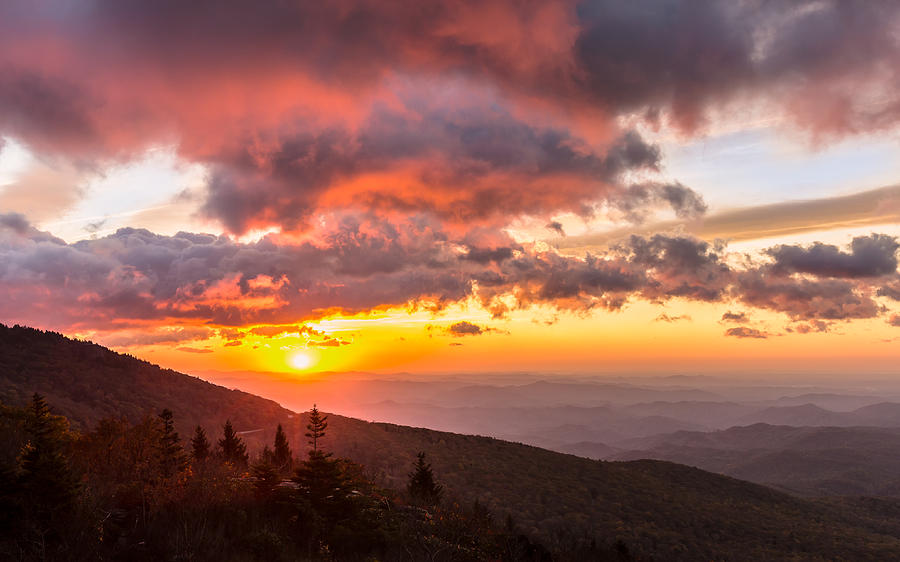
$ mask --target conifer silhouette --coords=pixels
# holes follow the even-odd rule
[[[218,441],[221,457],[224,462],[230,463],[237,467],[246,467],[249,457],[244,442],[236,433],[233,428],[231,421],[227,420],[224,427],[223,435],[223,439]]]
[[[425,505],[436,505],[440,502],[443,492],[443,486],[435,482],[431,464],[426,462],[424,452],[417,453],[417,460],[414,465],[414,469],[409,475],[409,481],[407,487],[410,496],[413,502]]]

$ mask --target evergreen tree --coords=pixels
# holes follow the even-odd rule
[[[195,430],[194,436],[191,440],[192,456],[196,461],[201,462],[205,461],[210,455],[210,444],[208,440],[204,429],[198,425]]]
[[[292,467],[292,452],[281,424],[278,424],[275,436],[273,458],[273,463],[278,470],[284,472],[289,472]]]
[[[224,462],[230,463],[237,467],[246,467],[249,457],[246,451],[246,446],[241,438],[237,436],[230,421],[231,420],[227,420],[224,427],[224,438],[218,441],[221,457]]]
[[[414,469],[409,475],[409,481],[407,487],[408,492],[413,502],[431,506],[439,504],[443,491],[443,487],[435,482],[433,472],[430,463],[425,462],[425,452],[419,452],[417,456],[417,460],[414,465]]]
[[[308,457],[296,471],[293,481],[298,484],[298,490],[301,495],[320,515],[333,520],[343,512],[350,492],[349,481],[338,460],[332,458],[332,453],[323,451],[318,448],[318,440],[324,436],[327,425],[327,416],[322,416],[314,404],[310,414],[307,437],[312,448],[308,452]]]
[[[178,434],[174,429],[173,415],[172,411],[168,409],[164,409],[159,415],[159,419],[162,424],[158,445],[160,464],[160,472],[163,478],[171,478],[186,468],[187,460],[183,448],[180,443],[180,438]]]
[[[322,416],[314,403],[314,405],[309,414],[309,422],[307,426],[308,433],[304,435],[309,438],[309,443],[312,447],[313,452],[318,451],[318,440],[324,437],[328,424],[327,423],[327,416]]]
[[[298,484],[299,492],[310,503],[312,507],[323,515],[336,513],[340,510],[339,506],[346,500],[350,492],[348,480],[342,469],[338,460],[331,458],[331,454],[319,450],[315,451],[311,450],[308,454],[308,459],[301,464],[292,480]]]
[[[260,459],[251,467],[251,474],[256,480],[254,484],[258,495],[262,497],[268,497],[274,492],[281,480],[277,468],[270,462],[271,456],[262,455]]]
[[[55,513],[64,514],[73,504],[78,492],[78,485],[71,469],[65,452],[66,426],[64,418],[51,415],[49,407],[42,396],[35,393],[27,410],[25,428],[29,440],[25,447],[22,457],[20,483],[24,496],[40,520],[51,519]]]

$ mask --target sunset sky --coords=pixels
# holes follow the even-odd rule
[[[864,0],[835,2],[569,1],[249,1],[13,0],[0,3],[0,322],[61,331],[183,371],[476,373],[480,372],[605,373],[821,372],[855,374],[896,372],[900,353],[900,63],[900,3]]]

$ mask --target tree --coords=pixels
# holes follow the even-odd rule
[[[178,434],[174,429],[173,415],[172,411],[166,408],[158,415],[162,426],[158,444],[159,453],[160,471],[163,478],[171,478],[186,468],[187,460],[183,448],[180,443],[180,438]]]
[[[277,468],[271,462],[266,456],[262,456],[251,468],[251,474],[256,480],[254,483],[258,496],[265,498],[271,496],[281,481]]]
[[[298,493],[321,515],[332,520],[342,512],[349,497],[350,491],[349,479],[343,470],[340,461],[332,458],[332,453],[323,451],[318,448],[318,440],[324,436],[327,425],[327,416],[322,416],[314,405],[310,413],[310,420],[307,426],[309,432],[305,434],[309,439],[309,443],[312,449],[308,451],[308,457],[296,471],[293,481],[298,484]]]
[[[322,416],[314,403],[314,405],[309,414],[309,422],[307,426],[308,433],[304,435],[309,438],[309,443],[312,447],[313,452],[318,451],[318,440],[324,437],[328,424],[327,423],[327,416]]]
[[[201,426],[197,425],[194,436],[191,440],[192,456],[197,462],[203,462],[210,456],[210,444],[207,438],[205,430]]]
[[[284,472],[289,472],[292,467],[292,452],[281,424],[278,424],[276,431],[274,444],[273,463],[278,470]]]
[[[246,467],[249,457],[246,450],[246,446],[241,438],[237,436],[230,421],[231,420],[227,420],[224,427],[224,438],[218,441],[221,457],[224,462],[230,463],[237,467]]]
[[[28,439],[22,457],[20,482],[24,496],[39,519],[50,519],[55,514],[64,514],[73,504],[78,492],[78,485],[65,453],[67,428],[65,419],[51,414],[49,407],[42,396],[35,393],[26,413],[25,428]]]
[[[443,486],[435,482],[431,464],[426,462],[424,452],[417,453],[417,460],[414,465],[414,469],[409,475],[409,481],[407,487],[410,496],[413,502],[431,506],[436,505],[440,502],[443,491]]]

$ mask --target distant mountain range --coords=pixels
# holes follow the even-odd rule
[[[627,460],[652,458],[678,462],[807,495],[857,495],[900,496],[900,429],[867,427],[797,427],[756,424],[715,432],[679,432],[632,440],[618,444],[627,450],[600,454],[603,458]]]
[[[425,450],[449,496],[464,502],[478,501],[499,517],[511,514],[524,529],[550,543],[571,532],[594,533],[605,540],[621,539],[643,559],[671,560],[856,559],[886,560],[900,558],[900,505],[889,500],[870,501],[850,500],[809,501],[758,485],[677,464],[657,461],[603,462],[495,439],[363,421],[331,414],[324,447],[364,464],[370,477],[386,487],[402,487],[416,453]],[[289,411],[268,400],[224,388],[90,344],[31,329],[0,327],[0,388],[4,402],[23,403],[34,390],[45,394],[56,411],[70,417],[84,432],[102,416],[122,416],[134,418],[170,407],[182,432],[199,423],[213,434],[226,417],[248,436],[271,432],[274,424],[284,422],[296,451],[303,451],[301,432],[305,417]],[[783,444],[804,443],[803,439],[782,436]],[[681,431],[686,444],[701,434]],[[759,434],[746,442],[764,442],[771,438]],[[666,445],[666,440],[643,443],[651,448]],[[585,452],[599,446],[584,443]]]

